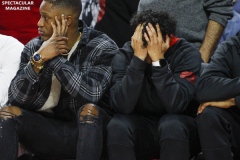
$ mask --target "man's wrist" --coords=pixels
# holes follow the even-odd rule
[[[231,98],[230,101],[231,101],[231,105],[233,106],[237,105],[236,104],[235,98]]]
[[[161,58],[163,59],[159,59],[158,61],[152,62],[152,66],[158,67],[162,67],[166,66],[167,63],[165,58]]]
[[[146,57],[144,56],[135,55],[137,58],[143,61],[145,61]]]
[[[152,66],[159,66],[160,68],[160,64],[158,59],[157,61],[153,62],[152,61]]]
[[[39,64],[43,64],[44,62],[42,55],[38,52],[35,52],[32,57],[32,60],[37,63]]]
[[[32,56],[30,59],[30,63],[31,63],[33,67],[39,71],[44,68],[44,64],[42,63],[44,63],[41,59],[40,63],[38,63],[35,61],[34,60]]]

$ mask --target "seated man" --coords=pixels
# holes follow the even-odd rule
[[[114,109],[120,114],[114,115],[108,125],[108,142],[107,140],[109,160],[149,160],[160,156],[160,160],[187,160],[194,156],[198,151],[198,139],[197,128],[194,118],[196,114],[198,103],[193,99],[195,90],[195,82],[199,76],[201,59],[198,49],[192,44],[183,39],[175,37],[176,21],[165,12],[154,12],[150,10],[139,12],[132,18],[131,23],[136,29],[131,41],[126,43],[119,51],[116,55],[113,61],[113,85],[110,91]]]
[[[8,89],[10,84],[12,80],[16,74],[19,68],[20,60],[21,53],[24,47],[24,45],[15,38],[10,36],[0,34],[0,108],[7,104],[8,98]],[[24,150],[20,147],[19,150],[19,156],[23,154]]]
[[[240,44],[240,36],[235,36],[220,44],[219,46],[207,67],[205,68],[197,85],[196,95],[201,104],[198,110],[197,123],[199,131],[200,140],[203,153],[205,160],[240,160],[240,140],[239,136],[240,130],[240,50],[239,52]]]
[[[78,21],[81,10],[81,2],[78,0],[43,0],[40,6],[40,19],[38,23],[38,29],[40,36],[30,41],[25,47],[22,53],[19,71],[11,83],[9,90],[9,106],[3,107],[0,111],[0,151],[1,159],[8,160],[17,158],[18,141],[28,150],[36,156],[46,159],[58,159],[71,158],[85,160],[99,160],[102,153],[103,143],[103,134],[107,130],[101,124],[106,124],[109,119],[109,115],[102,117],[104,113],[96,104],[105,104],[105,94],[109,86],[111,78],[111,62],[117,47],[114,41],[104,34],[89,28],[85,25],[83,21]]]
[[[24,45],[14,38],[13,37],[0,34],[0,108],[6,104],[8,99],[8,88],[12,80],[16,74],[17,70],[19,69],[20,57],[21,53],[23,49]]]

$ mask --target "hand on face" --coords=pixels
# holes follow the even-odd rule
[[[146,59],[147,53],[147,47],[146,49],[143,45],[142,37],[142,33],[143,25],[141,24],[139,24],[136,29],[131,39],[131,45],[134,51],[134,55],[140,59],[144,61]]]
[[[47,61],[62,53],[65,54],[69,52],[69,48],[67,47],[67,43],[68,39],[66,36],[67,31],[68,29],[67,20],[66,20],[64,15],[62,15],[61,18],[61,24],[60,22],[57,17],[57,16],[55,17],[56,25],[52,22],[51,21],[51,25],[53,29],[53,33],[51,37],[46,41],[44,41],[38,52],[39,53],[40,53],[44,61]]]
[[[170,42],[170,38],[167,36],[166,35],[166,40],[164,43],[160,29],[160,27],[157,23],[156,27],[157,31],[156,31],[150,22],[146,27],[147,33],[144,33],[144,37],[146,40],[148,44],[147,47],[148,54],[152,61],[154,62],[159,60],[160,59],[164,58],[164,54],[165,52],[169,47]]]

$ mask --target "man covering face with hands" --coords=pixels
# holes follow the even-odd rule
[[[160,157],[161,160],[184,160],[189,159],[195,155],[198,151],[198,139],[197,131],[194,119],[198,105],[194,99],[195,83],[199,76],[201,59],[200,54],[196,47],[184,39],[175,37],[176,21],[165,12],[153,12],[152,10],[140,11],[132,18],[131,23],[135,30],[131,42],[127,42],[118,52],[114,58],[113,63],[113,77],[112,86],[110,91],[114,110],[119,114],[115,114],[108,125],[108,152],[110,160],[145,160]]]

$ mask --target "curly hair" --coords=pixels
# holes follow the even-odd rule
[[[131,27],[133,27],[133,29],[137,29],[136,28],[139,24],[143,24],[144,26],[142,32],[143,33],[147,33],[146,28],[147,24],[150,23],[152,24],[155,30],[156,30],[156,24],[159,24],[162,35],[164,41],[165,43],[166,37],[167,34],[169,37],[173,37],[175,35],[176,27],[177,23],[174,17],[172,17],[166,12],[158,12],[150,10],[146,10],[146,11],[137,12],[132,18],[130,22]],[[147,42],[144,37],[145,36],[142,36],[143,46],[145,47],[147,46]]]

